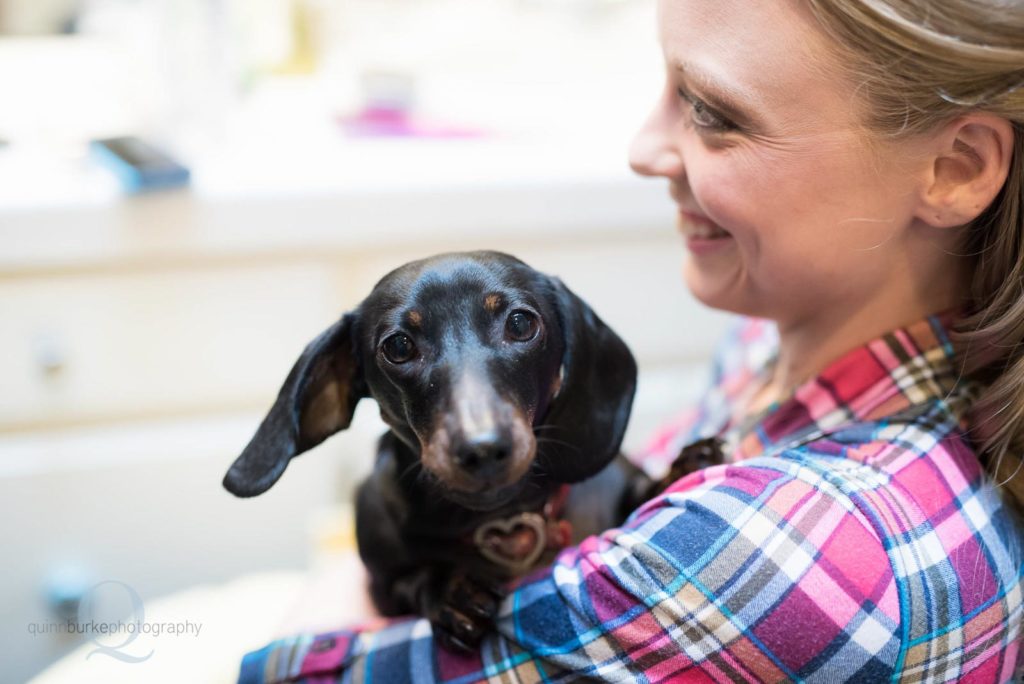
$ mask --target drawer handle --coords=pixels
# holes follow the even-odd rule
[[[48,379],[55,379],[63,373],[67,366],[67,355],[65,346],[55,334],[45,333],[37,336],[34,346],[34,353],[36,366],[44,377]]]

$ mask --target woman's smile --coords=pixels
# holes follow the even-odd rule
[[[685,239],[688,250],[695,255],[701,255],[719,251],[733,244],[734,240],[731,235],[708,218],[685,209],[680,209],[678,224],[680,231]]]

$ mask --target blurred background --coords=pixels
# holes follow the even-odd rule
[[[0,512],[4,583],[0,583],[0,681],[123,681],[232,682],[241,653],[298,628],[338,626],[358,602],[359,589],[331,582],[351,541],[349,504],[352,488],[368,470],[382,426],[371,402],[362,402],[353,427],[294,462],[274,489],[252,500],[236,500],[220,487],[224,471],[248,440],[304,344],[362,298],[381,275],[406,261],[441,251],[486,248],[509,251],[541,270],[560,276],[627,340],[639,360],[642,377],[625,448],[637,450],[658,423],[678,413],[706,383],[705,362],[726,321],[693,302],[681,282],[682,250],[664,182],[633,178],[626,163],[627,144],[659,92],[662,69],[651,0],[0,0]],[[93,637],[39,629],[77,615],[100,582],[122,583],[141,600],[147,620],[186,620],[203,625],[200,635],[139,637],[118,652],[151,656],[138,664],[97,652]]]

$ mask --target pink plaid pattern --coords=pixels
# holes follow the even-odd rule
[[[943,319],[932,317],[849,352],[787,398],[756,416],[743,418],[736,402],[772,361],[776,333],[765,321],[748,320],[734,330],[717,358],[713,384],[702,403],[657,435],[639,461],[655,475],[691,440],[718,434],[729,444],[730,462],[686,476],[636,511],[625,524],[562,552],[554,565],[520,582],[503,605],[497,633],[475,655],[459,657],[436,648],[425,620],[401,621],[373,631],[349,631],[277,641],[245,658],[241,681],[520,682],[598,680],[640,682],[711,681],[1009,681],[1017,664],[1022,616],[1022,532],[979,465],[966,434],[964,415],[979,388],[959,380]]]

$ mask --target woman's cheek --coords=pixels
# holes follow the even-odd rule
[[[765,218],[765,212],[772,209],[780,198],[779,175],[770,155],[746,142],[739,142],[732,147],[715,151],[706,151],[700,175],[690,173],[691,187],[700,206],[712,221],[729,231],[737,230],[750,223],[756,217]]]
[[[730,232],[740,227],[745,223],[744,206],[752,200],[741,179],[729,174],[719,174],[703,177],[699,186],[691,187],[694,195],[701,210],[715,223]]]

